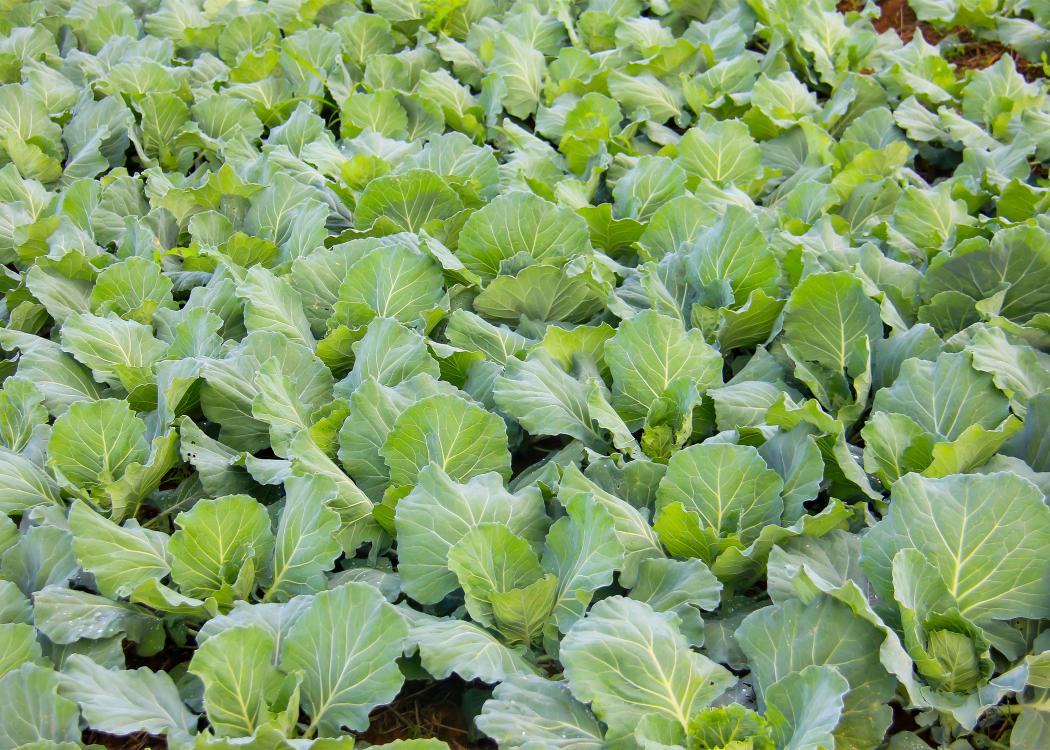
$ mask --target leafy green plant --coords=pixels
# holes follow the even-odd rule
[[[831,0],[521,0],[243,0],[27,0],[0,8],[0,750],[82,747],[100,736],[163,735],[169,749],[335,750],[368,744],[375,713],[413,690],[406,682],[470,684],[463,720],[505,749],[784,750],[951,747],[1037,750],[1050,745],[1050,260],[1050,96],[1035,66],[1050,46],[1045,3],[910,0],[920,22],[1011,48],[984,70],[958,66],[951,36],[939,45],[874,31],[875,3],[840,11]],[[388,741],[387,748],[448,748],[447,737]]]

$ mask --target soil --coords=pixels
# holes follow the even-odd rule
[[[495,748],[495,744],[485,740],[474,740],[470,734],[470,723],[462,708],[464,693],[470,686],[453,678],[439,683],[409,683],[391,705],[377,709],[372,713],[368,730],[359,735],[361,739],[374,744],[380,744],[399,739],[436,738],[445,741],[452,750],[473,750]]]

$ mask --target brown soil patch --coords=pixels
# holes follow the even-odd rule
[[[488,741],[473,741],[469,734],[470,725],[461,708],[465,685],[457,684],[457,680],[432,683],[416,683],[408,685],[391,705],[376,709],[371,715],[369,728],[358,737],[375,745],[401,739],[437,738],[446,742],[452,750],[477,750],[495,748],[495,744]]]
[[[106,734],[92,730],[88,730],[83,733],[82,742],[86,745],[100,745],[110,750],[167,750],[166,738],[153,736],[143,733],[136,733],[131,735],[121,736]]]

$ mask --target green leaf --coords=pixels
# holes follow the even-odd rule
[[[14,516],[19,515],[38,505],[61,505],[60,492],[58,485],[44,469],[24,456],[0,447],[0,513]]]
[[[728,284],[734,300],[741,304],[758,291],[775,297],[778,293],[780,268],[754,215],[746,209],[736,206],[729,206],[717,224],[699,234],[687,257],[691,283],[713,296],[722,285]]]
[[[722,585],[701,560],[681,560],[653,558],[642,562],[637,583],[628,594],[630,598],[647,604],[658,612],[673,612],[679,619],[679,626],[690,645],[699,646],[704,640],[703,620],[698,610],[713,611],[718,607]]]
[[[127,402],[115,399],[104,399],[97,401],[75,403],[55,422],[48,445],[50,467],[61,477],[68,482],[90,488],[111,483],[120,478],[129,465],[145,463],[149,457],[149,447],[145,435],[146,425],[129,407]]]
[[[5,579],[15,583],[27,597],[52,584],[64,586],[77,572],[78,568],[72,549],[72,537],[67,531],[53,526],[31,526],[19,539],[18,543],[6,551],[0,559],[0,571]]]
[[[586,322],[605,307],[608,292],[585,272],[570,276],[562,269],[552,265],[541,264],[525,267],[514,276],[497,276],[474,300],[474,309],[485,318],[495,321],[517,324],[523,317],[533,321],[579,323]]]
[[[696,125],[685,134],[679,147],[679,162],[688,174],[717,183],[728,184],[745,184],[761,175],[761,150],[751,137],[745,124],[739,121],[719,121],[705,114],[698,121]]]
[[[101,386],[93,380],[90,372],[70,355],[63,352],[59,345],[49,340],[18,331],[4,330],[0,332],[0,345],[6,350],[19,350],[18,375],[34,383],[43,395],[45,405],[54,417],[65,412],[72,403],[83,400],[95,400],[102,396]]]
[[[79,499],[72,506],[69,513],[69,525],[74,537],[74,548],[77,560],[83,568],[93,574],[100,593],[115,598],[128,596],[143,582],[151,579],[159,581],[169,574],[170,569],[167,552],[168,538],[166,534],[142,528],[133,520],[120,526],[104,518]]]
[[[491,699],[485,702],[481,713],[475,720],[478,728],[497,741],[500,747],[516,750],[537,750],[541,747],[581,750],[600,750],[604,748],[603,731],[597,720],[585,705],[574,699],[565,683],[529,675],[511,675],[497,686]]]
[[[685,509],[694,511],[699,515],[702,525],[720,537],[735,533],[745,545],[755,538],[762,527],[780,521],[784,508],[780,493],[784,483],[775,472],[767,466],[755,448],[741,445],[707,443],[689,447],[673,455],[657,492],[657,511],[675,503],[681,503]]]
[[[203,642],[194,653],[187,670],[204,683],[203,699],[210,727],[219,737],[240,737],[249,736],[270,718],[269,707],[279,691],[283,677],[270,660],[275,650],[275,642],[270,633],[258,624],[224,630]]]
[[[437,618],[414,610],[401,609],[410,625],[408,644],[418,649],[423,668],[437,680],[447,679],[453,672],[465,680],[478,680],[492,684],[501,682],[513,675],[534,675],[537,671],[519,651],[510,648],[489,632],[474,624],[463,620]]]
[[[786,307],[784,323],[785,339],[803,360],[814,362],[836,373],[845,371],[854,376],[864,369],[863,355],[857,343],[866,336],[870,345],[882,338],[882,325],[877,304],[867,296],[860,282],[853,276],[842,272],[815,274],[807,277],[793,290]]]
[[[396,484],[412,484],[426,466],[433,464],[454,480],[463,481],[490,472],[496,472],[505,477],[510,475],[510,457],[505,424],[499,417],[477,405],[451,395],[435,395],[423,399],[405,409],[397,418],[385,442],[381,452],[390,469],[391,481]]]
[[[5,447],[16,453],[25,449],[39,432],[38,427],[45,424],[49,421],[47,409],[45,408],[43,395],[33,382],[17,376],[7,378],[0,393],[0,447]]]
[[[351,325],[364,323],[362,311],[367,310],[369,315],[394,319],[406,323],[411,323],[438,307],[444,294],[442,269],[428,255],[400,244],[390,247],[373,250],[351,266],[339,287],[338,300],[335,305],[335,320],[344,321]]]
[[[913,420],[922,428],[942,440],[956,440],[970,425],[978,425],[987,429],[994,429],[1005,419],[1009,411],[1008,399],[996,389],[991,376],[973,369],[969,355],[961,352],[940,354],[934,362],[914,358],[905,361],[901,368],[901,373],[893,385],[877,391],[872,410],[905,415]]]
[[[545,62],[543,54],[532,47],[526,39],[514,34],[503,32],[494,40],[491,68],[502,84],[503,94],[501,98],[503,107],[513,117],[524,118],[533,113],[539,100],[545,68]]]
[[[844,699],[850,688],[850,684],[835,667],[826,665],[811,665],[799,671],[790,673],[768,687],[764,693],[768,719],[778,746],[790,750],[800,750],[813,747],[830,747],[836,745],[833,732],[840,721],[844,707]]]
[[[449,569],[449,555],[454,546],[472,530],[485,523],[504,524],[508,530],[536,547],[541,543],[548,522],[539,491],[533,486],[513,495],[504,489],[499,475],[492,473],[476,476],[464,483],[456,482],[437,465],[430,465],[419,473],[418,481],[412,491],[398,502],[395,513],[399,554],[399,568],[404,592],[424,605],[436,603],[457,587],[456,575]]]
[[[722,384],[722,359],[718,352],[704,341],[702,334],[696,329],[686,332],[679,321],[652,311],[647,311],[630,320],[624,321],[606,347],[606,358],[613,377],[613,404],[630,428],[637,429],[648,415],[650,407],[677,381],[684,380],[702,390]]]
[[[578,494],[568,501],[566,508],[567,515],[552,524],[548,533],[542,561],[545,570],[556,575],[558,582],[557,596],[553,616],[559,630],[564,633],[583,616],[594,592],[612,582],[614,571],[622,566],[624,549],[616,535],[613,516],[600,503],[590,503],[588,495]]]
[[[311,348],[314,344],[313,336],[300,299],[285,279],[276,276],[270,271],[258,264],[250,268],[236,289],[237,296],[244,301],[244,315],[245,325],[250,333],[258,331],[271,331],[279,333],[291,340]]]
[[[100,317],[84,313],[68,317],[62,327],[62,347],[84,364],[91,368],[98,379],[113,385],[121,385],[129,392],[152,379],[152,366],[167,351],[167,345],[153,337],[153,331],[150,326],[119,318],[112,314],[108,317]]]
[[[33,626],[23,623],[0,624],[0,678],[25,663],[31,663],[43,666],[49,666],[43,659],[41,648],[36,636],[36,631]]]
[[[335,736],[343,729],[362,730],[368,726],[368,716],[373,708],[391,701],[397,694],[404,680],[395,660],[403,651],[408,628],[398,611],[386,601],[377,589],[363,583],[349,583],[317,595],[309,608],[292,627],[281,653],[280,668],[287,673],[301,670],[303,676],[302,689],[304,711],[311,717],[310,730],[319,732],[321,736]]]
[[[175,520],[178,530],[172,535],[169,546],[172,579],[184,594],[196,597],[220,596],[244,598],[254,586],[256,571],[262,568],[272,551],[274,542],[266,509],[253,498],[245,495],[230,495],[214,499],[200,500],[191,510],[179,514]]]
[[[50,585],[33,595],[35,625],[53,643],[62,645],[74,644],[83,639],[104,640],[120,635],[139,644],[144,653],[163,646],[164,631],[160,620],[138,607],[99,596],[54,585]]]
[[[354,219],[357,229],[382,228],[384,235],[396,232],[418,232],[422,230],[437,230],[441,224],[463,209],[463,204],[456,192],[437,174],[425,169],[412,169],[402,174],[385,176],[370,181],[359,199]]]
[[[10,750],[18,747],[47,742],[78,742],[80,738],[77,705],[59,694],[59,675],[50,669],[27,663],[0,678],[0,747]]]
[[[335,394],[350,397],[364,383],[372,377],[381,386],[395,386],[420,374],[426,374],[436,379],[440,373],[438,364],[428,350],[425,339],[416,332],[389,318],[377,318],[370,323],[364,336],[353,345],[354,365],[350,373],[335,386]]]
[[[168,277],[164,276],[159,265],[139,257],[132,257],[104,269],[97,277],[90,297],[91,313],[104,316],[111,312],[123,318],[146,324],[150,322],[157,308],[176,308],[172,294],[173,283]]]
[[[285,481],[285,502],[277,526],[273,563],[264,569],[263,584],[266,589],[266,599],[285,600],[302,593],[315,593],[325,587],[325,573],[331,570],[341,550],[334,536],[340,529],[340,516],[327,505],[336,497],[335,483],[323,476],[292,476]]]
[[[566,373],[549,353],[542,349],[536,349],[524,362],[510,357],[503,373],[495,380],[493,395],[497,405],[507,414],[515,419],[533,435],[568,435],[581,440],[586,444],[598,447],[604,442],[588,408],[588,386]]]
[[[486,278],[491,278],[500,273],[502,261],[523,257],[533,264],[556,264],[587,252],[589,247],[586,221],[569,209],[557,206],[531,193],[514,192],[500,196],[469,216],[462,229],[456,254],[468,269]]]
[[[560,653],[569,688],[579,701],[590,704],[598,717],[608,725],[609,740],[630,736],[642,718],[655,715],[662,723],[677,724],[684,730],[693,714],[713,701],[736,681],[727,670],[702,655],[690,650],[673,615],[656,612],[645,603],[620,597],[611,597],[596,604],[585,618],[577,622],[564,637]]]
[[[548,619],[555,607],[559,582],[554,575],[547,575],[526,585],[489,594],[496,626],[509,644],[523,644],[528,647],[540,639]]]
[[[1050,512],[1040,491],[1028,481],[1008,472],[983,475],[960,475],[931,480],[911,473],[894,484],[889,514],[864,541],[864,569],[878,592],[891,592],[889,563],[897,549],[916,548],[935,567],[962,614],[978,622],[1019,617],[1041,617],[1050,610],[1050,598],[1046,595],[1050,569],[1037,552],[1050,532]],[[987,502],[989,497],[995,497],[994,505]]]
[[[543,577],[543,569],[535,552],[526,540],[514,534],[504,523],[482,523],[468,531],[448,551],[448,568],[455,574],[464,593],[467,610],[475,621],[491,627],[494,623],[492,595],[529,585]]]
[[[807,604],[794,599],[749,614],[735,634],[749,661],[762,706],[766,703],[766,691],[790,675],[804,672],[810,665],[834,667],[848,683],[850,690],[845,697],[842,717],[835,731],[836,747],[840,741],[849,747],[874,748],[880,744],[891,719],[891,710],[885,703],[894,695],[896,682],[882,667],[879,660],[879,647],[882,637],[876,627],[855,616],[845,605],[827,597],[820,597]],[[827,632],[835,632],[835,638],[824,637]]]
[[[637,578],[639,566],[644,559],[664,556],[659,537],[648,522],[647,511],[636,508],[621,498],[606,491],[583,475],[575,465],[571,464],[564,469],[560,484],[558,498],[560,503],[568,509],[575,502],[600,505],[612,517],[614,532],[624,551],[624,563],[619,577],[624,586],[632,586]],[[582,495],[586,500],[580,501],[574,499]]]
[[[157,735],[169,733],[177,734],[189,734],[195,731],[197,721],[182,701],[174,682],[166,672],[154,672],[145,667],[134,670],[108,670],[85,656],[75,654],[68,657],[61,681],[61,694],[79,705],[85,721],[95,730],[113,734],[127,734],[139,731]]]

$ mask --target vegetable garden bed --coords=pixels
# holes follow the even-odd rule
[[[0,5],[0,654],[0,749],[342,750],[356,747],[614,750],[1043,749],[1050,747],[1050,134],[1050,5],[1032,0],[630,0],[270,0],[31,0]]]

